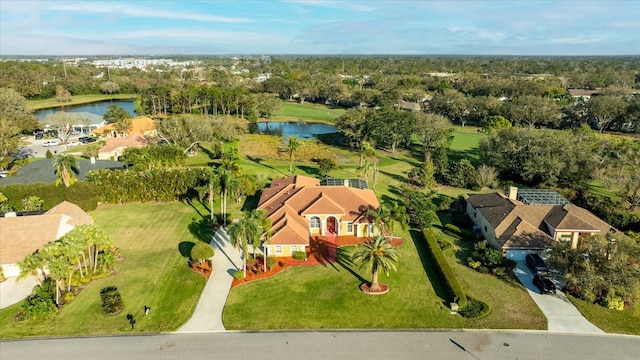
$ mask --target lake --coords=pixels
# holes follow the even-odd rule
[[[38,110],[33,113],[37,116],[38,120],[44,120],[45,116],[60,111],[86,113],[90,113],[103,116],[109,106],[114,105],[120,106],[132,115],[135,115],[134,108],[134,99],[128,100],[105,101],[76,105]]]
[[[249,124],[249,132],[253,134],[262,134],[283,137],[287,138],[291,136],[303,139],[311,139],[315,137],[313,135],[337,132],[337,128],[335,126],[321,123],[309,123],[301,121],[296,122],[260,122]]]

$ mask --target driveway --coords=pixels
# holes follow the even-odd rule
[[[558,290],[555,295],[551,294],[541,295],[539,290],[533,283],[533,275],[523,260],[517,264],[514,272],[519,280],[526,288],[532,298],[548,320],[548,330],[554,332],[584,333],[599,334],[603,334],[604,332],[588,321],[582,315],[568,299],[562,291]]]
[[[33,289],[38,283],[35,276],[28,276],[18,281],[15,277],[6,279],[6,280],[0,283],[0,309],[5,308],[21,301],[27,297],[32,293]]]
[[[231,244],[225,230],[221,228],[215,234],[210,244],[214,248],[215,254],[212,260],[212,273],[203,290],[195,310],[190,320],[177,330],[178,333],[215,332],[222,332],[226,330],[222,322],[222,314],[233,279],[233,274],[236,270],[241,269],[242,262],[239,251],[234,247]]]

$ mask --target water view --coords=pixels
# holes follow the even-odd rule
[[[317,123],[309,123],[300,121],[298,122],[258,122],[254,124],[250,124],[249,129],[250,133],[257,134],[261,134],[284,137],[288,137],[292,136],[302,139],[312,139],[316,135],[337,132],[337,128],[332,125]]]
[[[134,108],[134,100],[119,100],[115,101],[104,101],[79,105],[73,105],[69,106],[45,109],[35,111],[35,114],[39,120],[43,120],[48,114],[52,114],[56,112],[61,111],[97,114],[95,115],[103,116],[109,106],[114,105],[120,106],[132,115],[135,115]]]

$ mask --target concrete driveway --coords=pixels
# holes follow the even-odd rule
[[[604,332],[584,318],[571,302],[570,302],[562,291],[557,290],[556,294],[540,294],[539,290],[533,283],[533,275],[523,260],[517,263],[517,265],[514,271],[519,280],[527,289],[530,295],[537,305],[547,318],[548,322],[548,330],[554,332],[584,333],[599,334],[603,334]]]
[[[0,283],[0,309],[5,308],[21,301],[32,294],[33,289],[38,283],[35,276],[28,276],[18,281],[15,277],[6,279],[6,280]]]

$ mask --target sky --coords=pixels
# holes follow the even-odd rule
[[[311,0],[215,1],[160,1],[144,0],[112,1],[0,0],[0,56],[21,55],[239,55],[247,54],[370,55],[382,54],[417,55],[640,55],[640,0],[607,1],[549,0],[527,1],[444,1],[416,0],[412,1],[354,0],[330,1]]]

